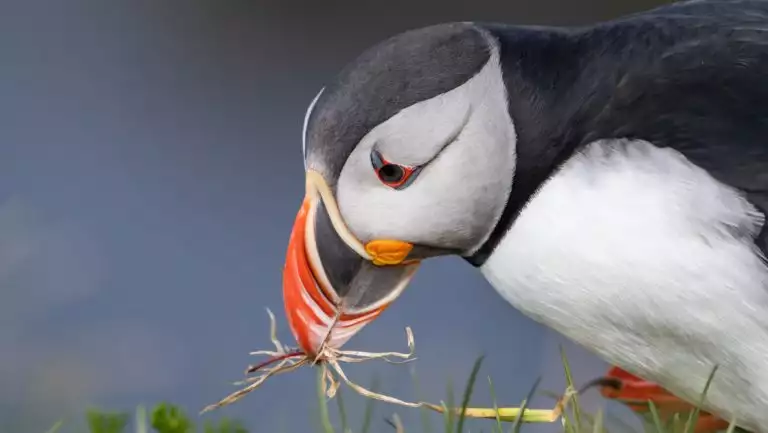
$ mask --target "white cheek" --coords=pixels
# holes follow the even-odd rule
[[[383,185],[376,176],[370,162],[371,140],[364,140],[350,156],[339,178],[337,197],[342,215],[353,232],[364,242],[374,239],[389,238],[436,246],[471,250],[480,244],[494,226],[502,211],[511,186],[515,162],[515,135],[512,123],[507,114],[505,97],[499,76],[496,82],[493,75],[480,78],[479,82],[469,83],[463,93],[456,92],[457,104],[471,102],[472,108],[471,116],[457,140],[444,149],[434,161],[427,165],[411,185],[403,190],[394,190]],[[435,108],[445,107],[446,101],[441,101]]]

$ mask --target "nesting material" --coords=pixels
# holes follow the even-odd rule
[[[329,399],[334,397],[342,382],[362,396],[397,405],[414,408],[426,408],[441,413],[451,410],[461,415],[461,408],[448,409],[443,405],[438,405],[426,402],[410,402],[372,391],[350,380],[341,367],[341,363],[356,363],[377,360],[382,360],[389,363],[403,363],[414,361],[415,342],[412,330],[407,326],[406,331],[408,352],[374,352],[350,351],[335,349],[323,344],[315,357],[307,354],[302,350],[285,346],[276,337],[277,326],[274,314],[267,310],[270,320],[270,338],[274,346],[274,350],[251,351],[251,355],[269,357],[265,361],[247,368],[245,374],[257,374],[235,384],[243,387],[218,402],[205,407],[200,414],[234,403],[263,384],[271,377],[290,372],[304,366],[317,366],[322,369],[324,392]],[[470,418],[498,419],[502,421],[516,421],[519,417],[521,422],[530,423],[545,423],[554,422],[559,419],[569,400],[576,392],[569,389],[553,409],[522,409],[517,407],[509,408],[465,408],[464,416]]]

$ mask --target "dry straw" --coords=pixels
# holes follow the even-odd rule
[[[426,408],[443,414],[448,410],[444,405],[438,405],[426,402],[410,402],[372,391],[351,381],[346,375],[341,367],[341,363],[356,363],[380,359],[390,363],[406,363],[414,360],[415,342],[411,328],[406,328],[408,353],[384,352],[378,353],[370,352],[338,350],[327,346],[326,342],[330,336],[330,329],[317,355],[312,356],[299,349],[288,348],[276,338],[276,323],[274,314],[267,308],[270,321],[270,337],[275,349],[251,352],[251,355],[270,357],[265,361],[248,367],[245,375],[259,373],[235,384],[245,386],[221,400],[204,408],[200,414],[234,403],[262,385],[271,377],[293,371],[305,365],[318,366],[322,369],[324,392],[329,399],[334,397],[342,382],[362,396],[397,405],[414,408]],[[571,397],[578,393],[569,388],[553,409],[523,409],[518,407],[506,408],[464,408],[464,416],[470,418],[498,419],[502,421],[514,421],[518,419],[526,423],[550,423],[558,420]],[[452,408],[456,414],[461,414],[462,408]]]

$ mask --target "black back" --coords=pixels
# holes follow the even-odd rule
[[[501,221],[486,244],[468,260],[478,267],[484,262],[526,203],[547,178],[581,146],[601,138],[630,138],[647,140],[658,146],[674,148],[722,182],[741,189],[758,208],[768,211],[768,0],[699,0],[678,3],[589,27],[564,29],[483,24],[499,41],[505,81],[510,95],[509,109],[518,133],[518,159],[513,190]],[[764,230],[757,242],[764,253],[768,248]]]

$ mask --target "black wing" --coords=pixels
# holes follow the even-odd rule
[[[643,139],[659,146],[674,148],[721,181],[744,191],[752,203],[764,213],[768,212],[768,0],[696,0],[680,2],[588,27],[562,28],[479,23],[498,40],[510,115],[515,120],[517,161],[514,183],[507,205],[495,230],[486,243],[471,259],[476,265],[482,263],[531,197],[553,172],[582,146],[598,139],[625,138]],[[768,231],[764,230],[757,241],[764,253],[768,252]]]
[[[644,139],[657,145],[674,148],[718,179],[745,192],[751,202],[765,213],[768,209],[768,1],[700,1],[673,5],[630,18],[636,20],[652,19],[672,32],[681,31],[675,42],[661,49],[644,65],[629,69],[621,77],[607,102],[591,122],[591,132],[585,135],[584,143],[596,138],[621,137]],[[765,253],[768,248],[766,230],[762,232],[758,243]]]

